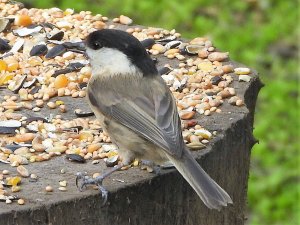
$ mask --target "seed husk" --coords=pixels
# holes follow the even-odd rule
[[[164,38],[157,40],[157,42],[165,43],[175,40],[177,37],[173,35],[169,36],[168,36]]]
[[[0,127],[12,127],[17,128],[21,127],[22,123],[20,121],[16,120],[3,120],[5,121],[0,121]]]
[[[38,79],[36,78],[32,79],[31,81],[27,81],[23,84],[23,88],[28,89],[33,87],[38,81]]]
[[[30,56],[42,56],[47,54],[48,50],[47,46],[44,44],[40,44],[35,46],[31,49],[30,54]]]
[[[0,53],[3,53],[8,51],[12,48],[11,47],[6,40],[5,40],[1,38],[0,39]]]
[[[141,40],[141,44],[142,44],[144,48],[149,49],[155,44],[155,43],[154,39],[149,38],[147,39],[146,39],[142,41]]]
[[[213,76],[215,77],[211,78],[211,83],[214,85],[218,85],[219,82],[222,81],[222,77],[218,76]]]
[[[108,167],[112,167],[118,164],[118,160],[119,156],[117,155],[113,155],[115,156],[112,156],[106,159],[106,166]]]
[[[89,117],[94,115],[94,112],[90,111],[92,112],[85,112],[79,109],[75,109],[75,111],[74,112],[77,117]]]
[[[20,28],[18,29],[13,31],[14,34],[18,36],[23,37],[31,35],[35,33],[41,32],[40,31],[44,28],[41,26],[37,26],[33,28],[26,28],[28,27]]]
[[[193,55],[197,55],[201,49],[202,50],[204,47],[205,46],[195,45],[187,45],[187,47],[186,45],[184,49],[188,54]]]
[[[12,87],[11,91],[13,91],[13,93],[17,94],[18,92],[23,86],[27,78],[27,75],[22,75],[24,76],[19,77],[16,81],[14,86]]]
[[[165,66],[166,67],[161,67],[163,68],[159,69],[158,73],[161,75],[166,75],[172,71],[170,68]]]
[[[48,40],[55,40],[60,41],[62,40],[64,36],[64,32],[63,31],[60,31],[56,32],[48,33],[47,36]]]
[[[183,42],[179,41],[175,40],[177,41],[171,41],[166,44],[165,47],[168,51],[168,49],[178,48],[182,43]]]
[[[67,159],[74,162],[83,163],[85,162],[85,160],[81,155],[75,154],[67,154],[66,157]]]
[[[16,132],[16,128],[12,127],[0,127],[0,134],[15,134]]]
[[[6,18],[0,18],[0,32],[2,32],[8,30],[8,27],[9,29],[11,23],[12,23],[10,19]]]
[[[53,57],[59,56],[66,52],[67,50],[67,49],[64,45],[60,44],[53,47],[53,48],[49,50],[47,54],[45,56],[46,59],[55,58]]]
[[[34,116],[35,117],[30,117],[25,120],[27,124],[28,124],[34,121],[48,122],[48,120],[42,117],[38,117]]]

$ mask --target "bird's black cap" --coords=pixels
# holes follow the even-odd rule
[[[86,46],[91,49],[96,50],[100,49],[104,47],[116,49],[122,52],[130,59],[132,63],[140,69],[144,76],[158,75],[158,71],[153,61],[142,45],[138,39],[124,31],[113,29],[104,29],[95,31],[88,35],[86,42]]]

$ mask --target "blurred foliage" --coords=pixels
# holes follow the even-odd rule
[[[265,0],[213,0],[209,1],[201,0],[191,0],[187,1],[175,0],[125,0],[121,1],[117,0],[60,0],[34,1],[24,0],[28,5],[40,8],[58,7],[63,8],[73,8],[78,11],[83,10],[89,10],[95,13],[100,13],[111,18],[124,14],[134,19],[135,23],[150,26],[162,27],[170,29],[176,28],[184,37],[209,36],[217,47],[230,52],[231,58],[259,71],[261,78],[266,85],[260,93],[255,120],[255,135],[261,142],[252,149],[252,161],[249,184],[249,224],[254,225],[282,224],[289,225],[299,224],[300,203],[299,198],[299,152],[299,106],[298,89],[299,69],[298,46],[300,26],[296,26],[299,21],[297,1]]]

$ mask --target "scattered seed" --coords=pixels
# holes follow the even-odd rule
[[[122,15],[119,17],[119,22],[122,24],[127,25],[131,24],[133,21],[133,20],[126,16]]]
[[[45,189],[46,192],[53,192],[53,188],[50,186],[46,186]]]
[[[236,74],[241,75],[246,75],[250,73],[250,69],[248,68],[235,68],[234,71]]]
[[[30,52],[30,56],[41,56],[45,55],[48,51],[48,49],[46,45],[44,44],[39,44],[41,45],[37,45],[32,48]]]
[[[46,59],[50,59],[55,57],[61,55],[67,51],[66,47],[64,45],[60,44],[61,45],[57,45],[53,47],[53,48],[49,50],[47,54],[45,56]]]
[[[240,75],[239,77],[239,81],[250,82],[251,78],[251,76],[245,75]]]
[[[53,102],[48,102],[47,105],[50,109],[54,109],[58,106]]]
[[[208,59],[213,62],[214,61],[223,61],[227,59],[228,59],[229,54],[228,52],[224,53],[220,52],[214,52],[208,55]]]
[[[20,205],[24,205],[25,204],[25,200],[20,198],[21,199],[18,199],[17,203]]]
[[[35,174],[30,174],[30,178],[33,179],[37,180],[38,178],[39,177]]]
[[[85,160],[81,155],[75,154],[67,154],[66,157],[68,160],[80,163],[84,163],[85,161]]]
[[[62,187],[66,187],[67,185],[67,181],[63,180],[64,181],[59,181],[59,185]]]
[[[244,105],[244,101],[240,99],[239,99],[236,101],[236,105],[239,106],[243,106]]]
[[[18,15],[15,17],[14,24],[17,26],[28,26],[32,24],[32,19],[27,15]]]
[[[186,120],[192,119],[196,112],[195,111],[183,112],[182,110],[180,117],[181,119]]]
[[[4,175],[8,175],[10,173],[9,170],[3,170],[2,173]]]
[[[20,186],[14,186],[14,184],[11,188],[11,190],[13,193],[18,192],[22,189],[21,188]]]
[[[119,156],[117,155],[113,155],[115,156],[112,156],[108,158],[107,158],[106,162],[106,166],[108,167],[112,167],[118,164],[118,162]]]
[[[93,159],[92,164],[97,164],[101,161],[98,160],[94,160]]]
[[[101,175],[100,173],[94,173],[92,176],[92,178],[95,178]]]
[[[17,172],[23,177],[29,177],[29,173],[27,169],[23,166],[22,165],[17,167]]]
[[[58,189],[63,192],[67,191],[67,188],[65,187],[59,187]]]
[[[94,114],[94,112],[85,112],[80,109],[76,109],[74,112],[77,117],[87,117],[95,115]]]

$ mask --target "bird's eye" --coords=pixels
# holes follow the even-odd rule
[[[102,48],[102,44],[100,42],[96,41],[94,43],[94,49],[96,50]]]

